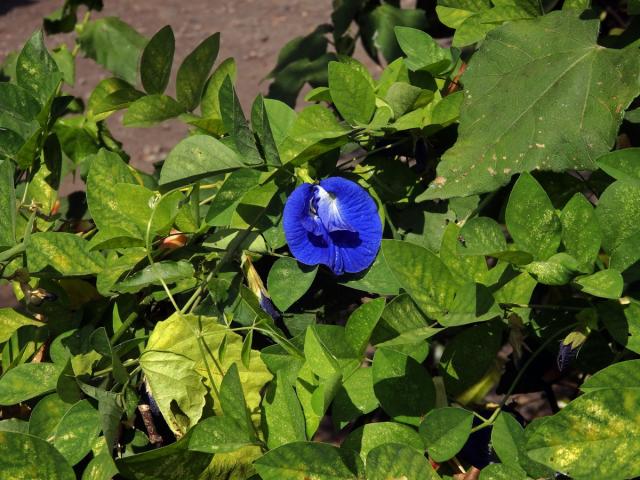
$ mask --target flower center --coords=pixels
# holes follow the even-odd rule
[[[324,228],[327,232],[333,232],[344,231],[355,232],[355,230],[343,216],[340,207],[340,203],[337,197],[320,186],[316,185],[313,190],[309,204],[309,216],[316,222],[321,223]]]

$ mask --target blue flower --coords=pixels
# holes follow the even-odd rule
[[[309,265],[322,264],[328,266],[336,275],[363,271],[373,263],[380,246],[382,235],[382,227],[375,202],[367,191],[354,182],[338,177],[330,177],[315,185],[304,183],[295,189],[287,201],[284,209],[283,224],[286,239],[292,254],[301,263]]]

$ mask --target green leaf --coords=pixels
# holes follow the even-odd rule
[[[477,217],[469,220],[463,225],[459,232],[457,250],[458,254],[465,255],[479,255],[490,256],[493,254],[507,250],[507,244],[502,230],[500,226],[494,219],[486,217]]]
[[[272,266],[267,279],[267,287],[270,295],[275,305],[280,311],[285,312],[300,298],[306,293],[316,276],[317,271],[317,267],[308,267],[298,263],[295,259],[288,257],[281,257]]]
[[[52,446],[42,439],[26,434],[0,431],[0,469],[5,477],[14,480],[30,480],[38,478],[45,478],[49,480],[74,480],[76,476],[72,468],[60,453]]]
[[[116,111],[128,107],[131,103],[144,96],[142,92],[136,90],[133,86],[121,79],[115,77],[102,80],[94,89],[89,98],[88,104],[87,117],[92,120],[97,122],[106,118]]]
[[[305,357],[312,372],[320,378],[328,378],[341,372],[341,368],[336,358],[324,343],[322,339],[317,332],[315,325],[312,325],[307,328],[304,343],[304,351]]]
[[[635,183],[640,183],[640,148],[627,148],[611,152],[601,156],[597,160],[598,166],[609,175],[617,180],[623,180]]]
[[[39,30],[33,34],[24,47],[18,57],[16,63],[16,80],[18,85],[28,91],[40,100],[41,105],[45,105],[52,96],[63,78],[59,70],[57,65],[45,47],[43,37],[42,31]]]
[[[221,142],[212,137],[205,135],[195,135],[186,138],[176,145],[166,158],[161,171],[159,183],[165,187],[189,183],[193,181],[210,175],[228,172],[245,166],[236,153]]]
[[[422,89],[403,82],[394,82],[388,89],[384,98],[384,99],[393,111],[393,115],[396,120],[403,115],[411,110],[423,91]]]
[[[127,478],[139,480],[174,479],[185,479],[198,478],[212,461],[212,454],[186,450],[190,441],[187,437],[169,445],[117,459],[116,464],[119,473]]]
[[[46,440],[56,429],[61,420],[74,403],[65,402],[58,394],[54,393],[44,397],[36,404],[31,413],[28,425],[28,433]]]
[[[241,168],[232,172],[228,175],[211,203],[207,212],[206,223],[212,226],[227,226],[231,224],[232,217],[243,197],[247,192],[259,184],[260,172],[250,168]]]
[[[532,459],[574,478],[592,478],[597,479],[620,478],[632,478],[640,475],[640,466],[636,461],[640,451],[640,425],[635,421],[640,404],[640,389],[611,388],[598,390],[587,393],[574,400],[558,413],[546,419],[533,430],[526,428],[527,440],[526,447],[527,453]]]
[[[0,405],[13,405],[49,392],[55,390],[58,378],[61,372],[61,366],[50,363],[28,363],[21,364],[5,372],[0,379]]]
[[[640,305],[636,301],[632,301],[624,307],[617,302],[607,302],[599,305],[599,315],[604,325],[613,338],[621,345],[633,352],[640,353]]]
[[[90,452],[101,429],[101,421],[97,410],[86,400],[82,400],[74,404],[60,402],[58,395],[50,395],[37,404],[30,421],[29,433],[40,437],[53,444],[56,448],[71,465],[75,465]],[[52,402],[44,402],[49,399],[59,399]]]
[[[113,458],[105,449],[92,458],[87,465],[83,473],[82,480],[109,480],[119,473]]]
[[[218,55],[220,35],[219,33],[215,33],[204,40],[185,58],[178,70],[176,80],[176,87],[177,99],[188,111],[192,111],[197,107],[201,100],[202,94],[210,71]]]
[[[449,311],[439,322],[442,326],[450,327],[488,320],[501,316],[502,311],[494,298],[490,289],[482,284],[472,282],[468,282],[457,289],[455,298],[450,307]]]
[[[189,279],[194,278],[194,269],[191,263],[183,260],[177,262],[168,260],[155,263],[146,267],[114,285],[113,290],[123,293],[135,293],[151,285],[162,285],[162,282],[169,285],[185,279]]]
[[[313,105],[302,110],[295,119],[286,133],[286,136],[278,146],[283,165],[290,162],[301,164],[308,160],[319,156],[343,145],[347,142],[346,136],[350,131],[339,123],[332,112],[320,105]]]
[[[369,480],[387,480],[391,479],[422,480],[435,480],[440,478],[438,474],[434,471],[429,462],[425,457],[414,449],[405,445],[389,443],[381,445],[370,451],[367,457],[366,466],[366,478]]]
[[[2,160],[2,157],[12,157],[18,153],[25,142],[23,138],[17,133],[9,129],[0,126],[0,160]],[[0,116],[2,116],[1,112]]]
[[[399,44],[406,56],[404,60],[408,68],[413,71],[423,70],[431,73],[435,75],[446,71],[450,66],[452,62],[452,58],[450,50],[442,48],[429,34],[418,29],[403,27],[396,27],[394,30]]]
[[[290,129],[294,123],[297,117],[296,112],[286,104],[277,100],[266,98],[264,100],[264,106],[269,121],[271,132],[275,142],[279,149],[283,141],[286,137]]]
[[[381,250],[385,260],[398,282],[411,296],[416,303],[427,316],[436,319],[442,318],[447,312],[453,300],[455,291],[455,285],[453,277],[441,260],[427,249],[411,243],[392,240],[383,240]]]
[[[599,390],[608,389],[618,390],[617,389],[625,390],[629,389],[636,390],[640,389],[640,360],[628,360],[611,365],[589,377],[580,387],[583,392],[587,393]]]
[[[43,326],[43,323],[32,319],[11,308],[0,308],[0,345],[11,338],[15,331],[24,326],[32,325],[33,326]]]
[[[491,445],[501,461],[505,464],[512,467],[519,467],[521,456],[523,456],[522,447],[524,443],[524,429],[513,416],[508,413],[501,412],[495,420],[491,433]]]
[[[221,115],[225,130],[230,133],[232,137],[238,152],[247,164],[252,165],[257,165],[263,163],[263,161],[255,141],[253,133],[249,126],[245,117],[234,87],[230,77],[226,77],[223,81],[220,89],[219,96]]]
[[[389,340],[376,344],[376,347],[387,347],[410,356],[418,361],[422,361],[428,356],[429,345],[425,341],[440,332],[443,328],[427,327],[421,327],[404,331],[399,335]]]
[[[337,392],[332,405],[332,413],[331,417],[333,422],[339,429],[343,428],[346,424],[362,415],[369,413],[376,409],[379,405],[373,387],[372,368],[360,368],[344,380],[342,386]]]
[[[373,263],[368,269],[361,273],[356,275],[343,275],[339,280],[339,282],[351,288],[381,295],[397,295],[401,287],[389,267],[380,249]]]
[[[432,379],[425,369],[413,358],[388,348],[378,348],[375,354],[373,364],[373,373],[374,391],[384,411],[397,421],[417,426],[424,414],[433,408],[435,400],[435,389]]]
[[[465,255],[459,253],[461,241],[461,228],[453,222],[450,222],[445,228],[439,250],[439,255],[440,259],[447,267],[458,285],[462,285],[470,281],[481,281],[488,270],[486,259],[481,255]]]
[[[379,446],[390,443],[408,446],[420,453],[424,452],[424,444],[419,434],[412,428],[406,425],[393,422],[378,422],[376,423],[368,423],[351,432],[345,439],[342,444],[342,449],[349,449],[358,452],[363,459],[366,459],[370,451]]]
[[[451,395],[458,396],[481,379],[494,363],[498,351],[502,345],[501,332],[494,323],[487,323],[467,328],[456,335],[446,346],[440,361],[440,367],[447,392]]]
[[[301,480],[306,477],[327,480],[357,480],[357,467],[354,459],[349,457],[343,450],[328,444],[311,442],[293,442],[271,450],[254,462],[255,469],[263,480]]]
[[[445,153],[437,169],[439,180],[415,200],[462,196],[494,190],[507,183],[513,174],[538,169],[543,170],[596,169],[595,159],[610,150],[625,110],[637,93],[636,79],[639,69],[639,59],[623,49],[618,50],[603,48],[596,43],[600,21],[579,19],[573,12],[552,12],[547,15],[523,22],[510,22],[490,33],[477,54],[473,56],[463,80],[465,85],[465,102],[460,117],[459,138],[455,145]],[[615,80],[611,78],[611,71],[617,72]]]
[[[33,134],[37,131],[39,125],[37,121],[38,114],[41,108],[36,98],[26,89],[14,84],[6,82],[0,82],[0,127],[12,132],[19,137],[18,148]],[[11,153],[15,153],[14,148],[9,148]],[[5,141],[9,140],[5,136]]]
[[[377,62],[379,51],[388,63],[402,56],[402,52],[396,40],[394,28],[400,26],[415,28],[421,30],[426,30],[427,22],[424,10],[417,8],[399,8],[387,3],[382,3],[369,12],[364,12],[357,18],[360,26],[360,35],[367,53]]]
[[[324,416],[340,385],[341,377],[339,372],[324,378],[320,378],[314,374],[307,361],[299,369],[297,361],[293,366],[297,371],[297,377],[295,386],[297,395],[303,410],[307,438],[312,438],[319,426],[321,421]]]
[[[201,111],[204,118],[211,118],[222,119],[219,96],[222,85],[226,77],[230,77],[231,81],[235,82],[237,75],[237,67],[234,58],[227,58],[216,68],[206,84],[201,103]]]
[[[465,444],[471,432],[473,420],[473,413],[461,408],[445,407],[432,410],[426,416],[420,425],[420,434],[424,441],[430,457],[437,462],[443,462],[450,459],[458,453]]]
[[[560,220],[562,225],[562,242],[565,248],[566,252],[580,262],[589,265],[593,263],[599,253],[602,234],[592,204],[581,194],[577,192],[564,207],[560,216]]]
[[[581,11],[589,9],[591,4],[591,0],[564,0],[562,9],[573,9]]]
[[[275,181],[270,181],[256,186],[245,193],[239,203],[231,218],[230,227],[239,229],[258,228],[262,230],[270,227],[274,224],[264,213],[268,208],[272,212],[277,211],[276,216],[282,210],[283,206],[277,193],[279,188]]]
[[[154,94],[141,97],[131,103],[123,118],[123,123],[125,126],[138,127],[148,127],[164,121],[170,119],[177,117],[185,112],[183,106],[172,98],[168,96],[159,94]]]
[[[142,52],[140,70],[142,84],[147,93],[152,94],[163,94],[168,84],[172,66],[175,49],[175,40],[173,30],[169,24],[158,31],[149,41]]]
[[[602,298],[617,299],[621,297],[624,285],[624,281],[620,272],[613,269],[609,269],[599,271],[593,274],[576,278],[574,282],[582,292]]]
[[[304,100],[307,102],[319,102],[324,101],[328,103],[332,103],[332,101],[329,88],[325,86],[322,86],[314,88],[305,95]]]
[[[528,273],[540,283],[547,285],[563,285],[568,284],[575,275],[581,272],[580,265],[577,260],[564,252],[560,252],[552,256],[546,261],[538,261],[529,263],[525,268]]]
[[[523,173],[518,179],[514,186],[510,195],[505,214],[505,219],[507,227],[516,244],[524,250],[533,254],[537,260],[546,260],[556,252],[561,240],[561,223],[547,194],[538,182],[529,173]]]
[[[525,470],[532,478],[545,478],[554,474],[546,467],[536,462],[528,457],[525,450],[526,441],[524,429],[512,415],[504,412],[501,412],[495,421],[491,433],[491,443],[492,447],[504,465],[502,470],[519,472],[517,476],[511,478],[527,477],[523,474]],[[496,477],[500,479],[504,477]]]
[[[202,420],[195,425],[189,443],[189,450],[207,453],[213,453],[217,454],[237,451],[246,446],[254,444],[246,431],[241,428],[232,418],[224,416],[214,416]]]
[[[352,124],[367,124],[371,119],[376,108],[375,101],[375,93],[372,84],[363,74],[360,70],[348,64],[337,62],[330,62],[328,67],[329,85],[332,99],[338,111],[345,120]]]
[[[182,436],[200,420],[205,402],[206,389],[203,383],[203,379],[195,369],[196,362],[183,355],[169,351],[154,350],[154,343],[150,340],[146,349],[140,359],[140,364],[145,374],[151,391],[160,411],[171,430]]]
[[[101,271],[104,265],[104,258],[98,253],[89,251],[89,242],[78,236],[70,233],[55,232],[39,232],[31,235],[26,251],[28,267],[30,272],[48,272],[52,269],[56,275],[67,276],[79,276],[96,274]]]
[[[78,37],[78,41],[85,55],[97,62],[115,75],[132,84],[136,84],[138,75],[138,64],[143,51],[147,43],[147,39],[141,35],[129,25],[116,17],[105,17],[88,23]]]
[[[521,469],[502,464],[490,464],[481,470],[479,480],[526,480],[529,478]]]
[[[489,0],[477,0],[479,1],[461,2],[457,2],[452,4],[440,5],[436,6],[436,12],[440,21],[447,26],[456,30],[452,44],[454,47],[463,47],[477,42],[483,39],[488,32],[495,28],[495,25],[482,23],[481,13],[485,12],[491,8],[491,4]]]
[[[251,419],[247,411],[237,366],[233,364],[223,378],[220,388],[220,405],[225,415],[207,418],[196,425],[189,440],[189,449],[203,452],[214,453],[231,452],[254,443],[251,432]]]
[[[411,336],[421,329],[429,329],[425,316],[420,311],[408,294],[402,294],[397,296],[387,304],[382,315],[382,319],[379,323],[375,331],[373,340],[375,344],[379,345],[387,341],[392,342],[396,339],[401,340],[398,336],[402,336],[405,332]],[[411,343],[422,342],[425,338],[421,338]],[[411,341],[411,338],[406,339]],[[417,359],[421,361],[424,359]]]
[[[369,343],[372,334],[381,317],[385,307],[385,298],[379,298],[363,304],[356,309],[349,317],[345,326],[345,333],[347,341],[358,355],[362,357]]]
[[[6,432],[10,432],[26,434],[28,433],[29,422],[15,418],[8,418],[10,419],[0,420],[0,431]]]
[[[599,199],[596,214],[602,233],[602,247],[610,256],[609,267],[622,272],[640,259],[640,185],[621,181],[616,181],[607,187]]]
[[[259,140],[265,159],[268,164],[277,166],[281,164],[279,153],[277,149],[276,141],[273,135],[270,123],[269,115],[265,101],[262,95],[258,95],[255,100],[252,107],[251,118],[252,126]]]
[[[282,372],[278,372],[276,381],[269,382],[262,405],[264,416],[262,427],[265,432],[267,446],[271,449],[294,442],[307,440],[305,428],[305,421],[302,409],[293,387]]]
[[[117,153],[115,153],[102,149],[90,160],[89,174],[87,180],[87,203],[92,218],[100,232],[111,231],[120,231],[123,236],[134,236],[127,225],[123,228],[123,219],[117,203],[116,186],[121,183],[135,183],[135,179],[129,168]]]
[[[249,331],[244,338],[242,345],[241,354],[241,360],[243,365],[248,369],[250,368],[250,360],[251,350],[253,339],[253,330],[249,330]]]

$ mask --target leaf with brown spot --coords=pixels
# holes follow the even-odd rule
[[[640,57],[624,49],[617,50],[604,48],[596,43],[600,21],[579,19],[574,13],[557,11],[535,19],[510,22],[491,32],[477,54],[473,57],[463,78],[465,89],[465,102],[461,111],[458,142],[443,156],[437,170],[438,179],[417,200],[462,196],[491,191],[507,183],[513,173],[540,170],[596,169],[596,158],[609,151],[613,144],[625,109],[637,94],[637,79],[640,68]]]

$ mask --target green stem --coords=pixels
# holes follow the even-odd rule
[[[26,249],[26,245],[22,242],[0,253],[0,263],[7,261],[19,254],[24,252]]]
[[[465,221],[475,217],[492,201],[498,192],[498,189],[488,194],[481,200],[477,206],[467,217]]]
[[[33,211],[28,221],[24,231],[22,242],[7,250],[0,252],[0,262],[6,261],[10,259],[14,256],[24,252],[29,242],[36,216],[36,211]]]
[[[132,312],[125,320],[115,334],[111,337],[110,342],[113,346],[114,345],[138,317],[138,312]]]
[[[103,376],[113,371],[113,367],[109,367],[102,370],[96,372],[92,375],[95,377]],[[138,365],[139,361],[139,359],[128,359],[123,362],[122,365],[124,368],[134,365]]]
[[[499,303],[500,307],[506,310],[514,308],[538,309],[541,310],[566,311],[582,311],[585,307],[569,306],[557,305],[535,304],[504,303]]]
[[[198,226],[200,226],[200,205],[199,201],[200,193],[200,185],[198,181],[194,185],[191,195],[195,200],[194,204],[195,208],[195,218]]]
[[[157,274],[154,260],[152,256],[150,234],[153,221],[157,208],[157,207],[164,197],[162,194],[159,199],[154,203],[150,217],[147,223],[145,235],[145,243],[146,255],[152,270],[153,270],[166,293],[176,312],[181,312],[171,292],[163,278]]]

